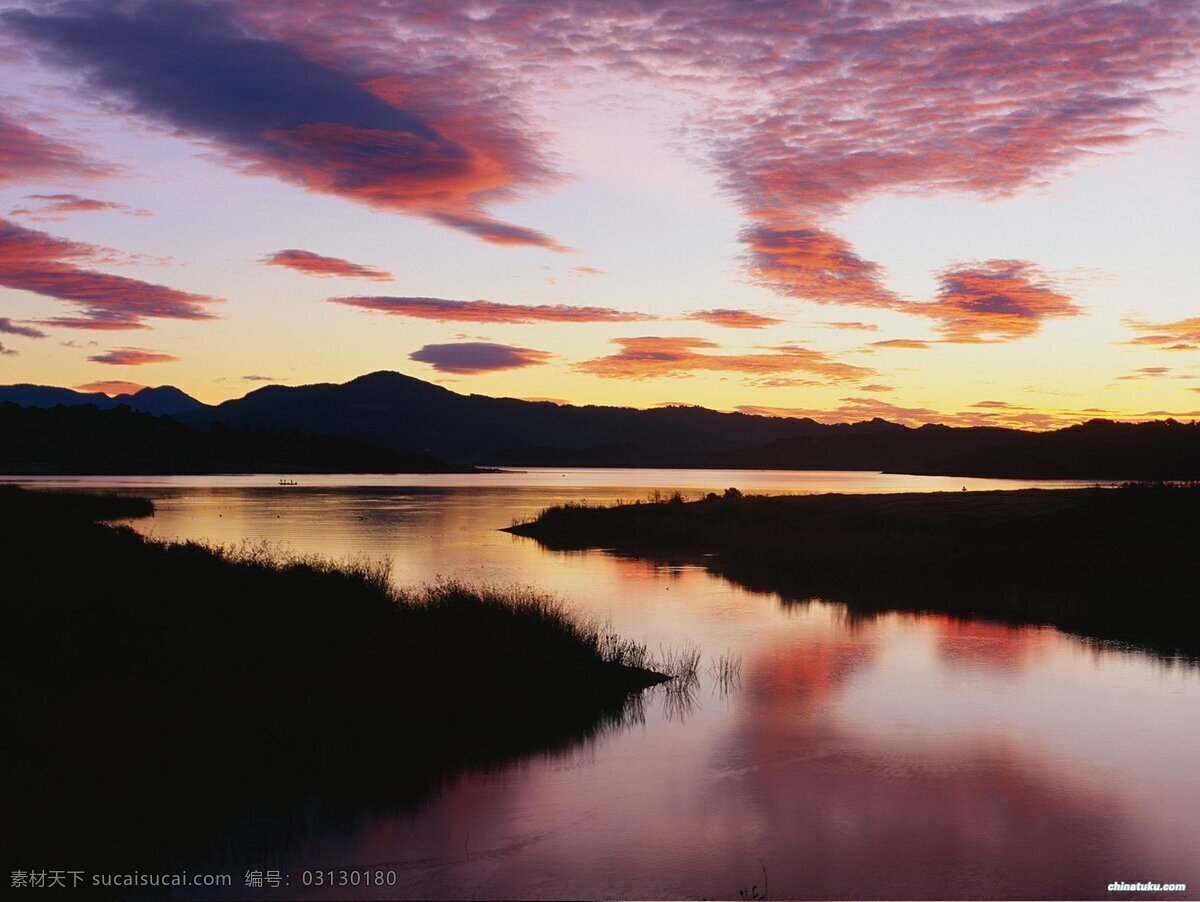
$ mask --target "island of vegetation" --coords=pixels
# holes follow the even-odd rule
[[[551,549],[602,548],[652,558],[694,561],[750,589],[778,593],[787,603],[818,599],[844,603],[855,616],[892,610],[933,612],[1025,624],[1047,624],[1090,637],[1137,645],[1168,655],[1200,656],[1200,635],[1195,628],[1198,601],[1194,572],[1196,525],[1200,520],[1200,484],[1187,484],[1132,484],[1106,488],[866,495],[744,496],[735,490],[686,503],[680,496],[608,507],[570,505],[547,508],[531,521],[512,525],[508,531],[533,538]]]
[[[131,528],[98,522],[152,515],[151,502],[133,497],[29,491],[0,485],[0,510],[11,530],[4,546],[3,628],[7,641],[2,667],[5,719],[13,730],[6,806],[17,831],[8,847],[14,858],[51,849],[73,867],[159,864],[179,851],[252,828],[273,838],[238,844],[263,865],[262,846],[300,832],[316,798],[323,816],[415,800],[464,767],[489,765],[522,754],[570,746],[628,717],[642,690],[663,681],[644,648],[570,614],[556,601],[526,589],[475,589],[452,581],[410,591],[393,587],[385,563],[342,563],[284,555],[265,546],[232,550],[148,540]],[[278,810],[281,821],[262,825],[266,809]]]

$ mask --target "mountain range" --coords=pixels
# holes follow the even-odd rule
[[[1099,479],[1200,479],[1200,423],[1180,423],[1170,420],[1134,424],[1097,420],[1048,432],[1035,433],[996,427],[905,426],[878,419],[851,424],[822,424],[808,418],[769,417],[680,406],[645,409],[570,405],[459,393],[397,372],[371,373],[342,384],[270,385],[217,405],[205,405],[170,385],[111,398],[58,388],[25,385],[0,387],[0,400],[28,407],[93,405],[104,409],[126,407],[160,416],[167,415],[196,430],[255,430],[351,441],[359,447],[420,454],[461,465],[685,467],[869,470],[945,475]]]
[[[133,394],[120,394],[111,397],[102,393],[86,393],[60,387],[25,384],[0,386],[0,403],[9,402],[25,407],[46,408],[61,406],[91,405],[101,409],[114,409],[121,406],[156,415],[169,415],[174,416],[202,409],[207,406],[174,386],[146,387]]]

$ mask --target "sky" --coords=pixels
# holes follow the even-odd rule
[[[0,382],[60,385],[113,393],[172,383],[207,403],[240,396],[263,385],[341,382],[378,369],[395,370],[466,393],[642,407],[681,403],[838,422],[870,419],[1047,429],[1095,418],[1200,418],[1200,6],[1192,0],[996,0],[793,0],[566,0],[560,3],[273,0],[0,2]]]

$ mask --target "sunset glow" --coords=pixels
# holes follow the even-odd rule
[[[416,2],[412,0],[168,2],[164,0],[0,0],[0,382],[60,385],[117,394],[140,385],[172,384],[207,403],[240,396],[265,383],[341,382],[378,369],[395,370],[467,393],[649,408],[668,402],[839,422],[871,419],[1044,429],[1092,419],[1200,418],[1200,91],[1200,8],[1191,0],[1010,0],[954,6],[937,0],[784,4],[705,0],[695,3]]]

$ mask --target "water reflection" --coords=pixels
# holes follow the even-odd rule
[[[421,804],[398,807],[356,803],[337,816],[328,807],[302,808],[277,859],[288,870],[347,867],[396,868],[401,882],[380,897],[514,897],[735,898],[768,875],[772,897],[959,898],[1097,898],[1112,880],[1178,881],[1200,888],[1200,772],[1193,759],[1200,742],[1200,672],[1139,653],[1087,644],[1049,628],[1020,628],[917,613],[854,617],[842,606],[813,601],[793,604],[734,585],[697,563],[664,565],[596,552],[557,553],[495,530],[546,505],[572,499],[604,501],[673,486],[667,477],[630,486],[562,485],[566,478],[538,475],[512,486],[358,486],[335,482],[292,489],[197,480],[151,486],[159,513],[142,528],[164,537],[205,537],[219,541],[267,538],[305,552],[392,557],[397,580],[412,583],[443,576],[528,583],[559,593],[577,610],[652,648],[698,643],[705,661],[687,692],[655,690],[625,712],[622,728],[548,754],[454,776]],[[727,474],[688,475],[697,490],[749,484]],[[723,681],[711,658],[740,655],[738,682]],[[322,897],[294,884],[279,897]]]

